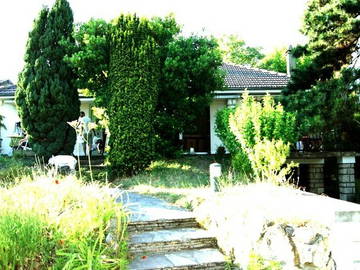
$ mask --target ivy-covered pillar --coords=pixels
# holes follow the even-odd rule
[[[354,201],[355,199],[355,192],[356,194],[355,187],[355,156],[351,156],[345,157],[344,156],[338,158],[338,171],[339,189],[340,199],[343,200],[350,201]]]

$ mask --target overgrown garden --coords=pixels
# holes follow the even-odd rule
[[[208,165],[214,158],[179,157],[179,134],[192,128],[194,118],[205,110],[212,100],[212,92],[222,88],[224,76],[219,68],[224,57],[233,62],[284,72],[283,48],[265,57],[259,48],[252,48],[234,36],[226,42],[228,52],[222,52],[214,38],[192,35],[187,37],[181,36],[181,28],[171,16],[163,18],[140,18],[135,15],[121,15],[110,23],[97,18],[74,27],[71,8],[66,0],[57,0],[51,9],[45,8],[41,10],[28,39],[24,68],[20,74],[16,102],[22,122],[36,153],[46,159],[53,155],[72,153],[76,132],[66,123],[77,119],[79,112],[79,93],[94,96],[98,117],[110,132],[108,160],[110,173],[122,187],[156,195],[191,209],[204,205],[208,212],[205,221],[209,219],[209,211],[231,209],[240,204],[244,207],[243,220],[251,213],[265,212],[262,201],[251,210],[252,194],[261,194],[260,199],[276,189],[265,184],[238,186],[239,183],[264,182],[287,185],[288,175],[294,164],[286,164],[286,160],[295,142],[304,135],[318,134],[324,143],[323,150],[358,150],[360,129],[359,82],[359,69],[354,65],[359,57],[359,4],[352,0],[311,0],[305,15],[303,31],[309,38],[308,44],[294,48],[293,53],[297,57],[297,65],[290,83],[278,101],[268,95],[259,100],[245,93],[237,106],[219,111],[216,121],[217,134],[230,154],[230,161],[219,152],[225,169],[225,176],[220,180],[224,191],[209,199],[208,184]],[[21,269],[30,265],[30,269],[52,268],[57,269],[124,269],[127,263],[124,233],[126,229],[126,215],[120,205],[116,203],[109,186],[92,181],[85,183],[74,176],[60,177],[43,170],[23,169],[23,164],[15,160],[1,161],[18,170],[4,172],[0,190],[0,268]],[[260,268],[268,263],[253,253],[249,244],[250,253],[238,252],[233,260],[237,262],[250,255]],[[115,230],[117,245],[105,243],[111,221],[118,220]],[[231,241],[224,249],[231,255],[240,241]],[[238,230],[239,219],[234,218],[231,225],[234,233]],[[249,193],[265,185],[264,193]],[[259,227],[271,224],[264,218]],[[223,221],[228,219],[228,212],[224,211]],[[276,262],[269,262],[274,268],[280,265]],[[307,224],[297,221],[300,227]],[[292,193],[285,187],[285,194]],[[276,221],[283,220],[277,214]]]

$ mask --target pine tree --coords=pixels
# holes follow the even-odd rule
[[[360,2],[355,0],[312,0],[308,2],[308,7],[305,13],[303,25],[301,32],[308,37],[309,41],[305,46],[299,46],[293,50],[293,54],[297,57],[307,57],[311,59],[307,64],[295,70],[292,75],[292,79],[285,94],[288,95],[304,90],[308,90],[319,82],[332,79],[335,73],[358,59],[360,56],[360,45],[359,41],[360,35]]]
[[[110,151],[109,158],[111,165],[112,173],[115,175],[134,174],[147,167],[154,156],[155,145],[153,124],[158,92],[159,69],[158,48],[154,40],[150,34],[150,30],[148,21],[134,16],[127,16],[121,15],[115,22],[111,38],[110,67],[109,71],[110,89],[111,93],[109,109],[110,121]]]
[[[66,0],[57,0],[50,11],[46,7],[41,11],[37,20],[35,21],[33,30],[30,32],[25,57],[25,65],[23,71],[20,73],[18,87],[16,95],[16,102],[22,123],[23,127],[28,134],[33,149],[37,154],[46,158],[58,154],[70,154],[74,147],[76,136],[74,131],[66,122],[77,119],[80,105],[77,90],[74,86],[74,73],[64,61],[64,56],[68,53],[63,43],[64,41],[73,42],[72,38],[73,24],[73,16],[71,8]]]
[[[360,56],[360,2],[356,0],[310,0],[304,18],[303,33],[308,37],[309,41],[305,46],[299,46],[293,50],[293,54],[305,62],[294,71],[287,89],[283,91],[282,102],[287,110],[296,112],[298,116],[298,125],[302,134],[306,135],[314,133],[321,135],[323,143],[323,150],[335,151],[360,150],[360,145],[358,138],[360,134],[360,107],[359,98],[360,88],[358,82],[360,71],[355,65]]]

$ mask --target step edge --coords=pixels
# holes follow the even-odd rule
[[[129,268],[129,270],[165,270],[176,269],[181,267],[181,268],[197,266],[209,267],[210,265],[215,264],[215,266],[225,266],[227,262],[224,260],[225,261],[208,262],[209,263],[193,264],[184,265],[172,266],[167,267],[153,268]]]
[[[162,219],[147,220],[141,221],[130,221],[128,224],[128,226],[140,225],[156,223],[172,223],[181,221],[184,222],[197,222],[195,217],[187,217],[185,218],[172,218],[166,219],[168,218]]]
[[[161,241],[142,242],[128,242],[128,247],[130,247],[134,245],[143,244],[152,244],[167,243],[171,242],[184,243],[193,241],[198,240],[204,240],[213,241],[217,241],[216,237],[212,236],[207,237],[192,238],[182,239],[177,239]]]

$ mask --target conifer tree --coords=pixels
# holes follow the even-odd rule
[[[71,69],[64,61],[64,57],[67,53],[67,50],[63,43],[73,42],[72,38],[73,24],[73,14],[68,2],[65,0],[57,0],[50,11],[46,7],[41,11],[37,20],[35,21],[33,30],[30,32],[25,55],[25,65],[19,76],[19,81],[16,96],[16,102],[23,127],[28,134],[33,149],[37,154],[46,158],[58,154],[70,154],[74,147],[76,136],[74,131],[66,122],[77,119],[79,112],[79,101],[77,89],[74,86],[74,74]]]
[[[149,22],[145,19],[141,19],[136,16],[127,16],[121,15],[118,19],[114,21],[114,26],[111,38],[110,67],[109,71],[110,89],[111,93],[109,109],[110,121],[110,153],[109,158],[114,175],[134,174],[145,168],[154,157],[155,144],[153,123],[154,119],[158,92],[159,69],[158,48],[154,39],[150,34]]]
[[[322,136],[323,150],[330,151],[351,151],[360,149],[359,137],[360,133],[360,106],[359,97],[360,89],[358,81],[360,74],[360,69],[356,67],[356,63],[360,57],[360,2],[356,0],[310,0],[304,16],[302,31],[309,39],[307,45],[295,47],[292,54],[304,62],[292,72],[291,80],[287,88],[283,91],[282,100],[286,110],[296,112],[298,116],[298,126],[302,135],[315,134]]]

